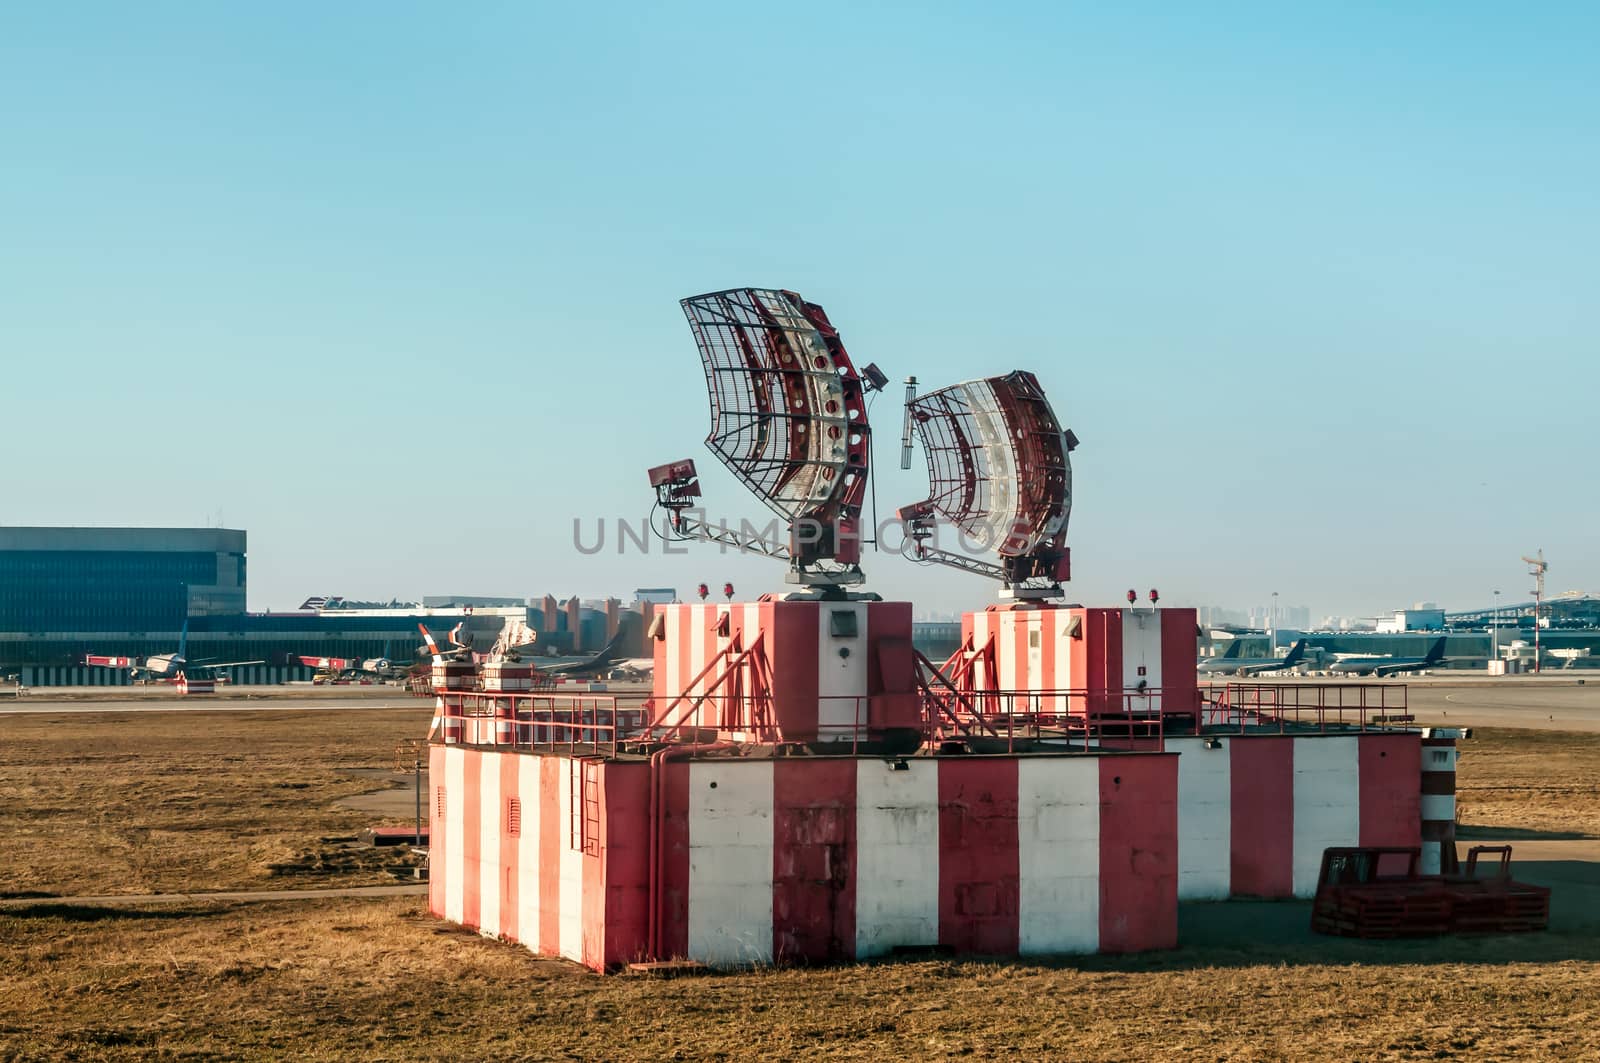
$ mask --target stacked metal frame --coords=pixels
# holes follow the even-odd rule
[[[703,360],[713,423],[705,444],[750,490],[790,525],[790,555],[801,570],[829,560],[852,568],[859,563],[859,520],[867,482],[869,446],[863,383],[823,309],[789,291],[741,288],[681,300]]]
[[[1051,585],[1067,577],[1066,531],[1071,507],[1070,433],[1064,432],[1035,375],[1017,370],[1009,374],[960,383],[908,400],[908,416],[922,442],[928,468],[930,495],[925,504],[957,528],[973,548],[994,550],[999,555],[999,576],[1008,587],[1031,583]],[[919,548],[919,557],[940,561],[948,552]]]

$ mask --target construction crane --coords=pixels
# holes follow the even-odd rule
[[[1524,555],[1521,560],[1530,566],[1530,574],[1535,577],[1535,587],[1533,592],[1535,600],[1534,629],[1535,652],[1534,669],[1535,673],[1541,672],[1540,633],[1540,623],[1545,585],[1545,576],[1549,564],[1543,559],[1542,548],[1532,557]]]

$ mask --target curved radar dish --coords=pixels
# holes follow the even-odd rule
[[[791,560],[791,582],[824,585],[860,582],[860,517],[867,484],[869,453],[865,392],[882,386],[882,374],[869,365],[862,380],[823,308],[790,291],[741,288],[686,298],[681,303],[697,343],[705,371],[713,422],[705,444],[755,495],[789,525],[788,546],[773,553]]]
[[[1063,430],[1035,375],[1021,370],[1004,375],[969,381],[917,396],[914,378],[908,382],[902,467],[909,468],[913,433],[920,438],[927,461],[930,492],[928,500],[899,510],[909,527],[913,560],[946,564],[999,579],[1004,597],[1054,597],[1070,572],[1066,533],[1071,506],[1070,453],[1078,443],[1071,430]],[[938,517],[955,526],[967,547],[994,550],[998,564],[933,546]]]

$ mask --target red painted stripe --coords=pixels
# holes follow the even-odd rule
[[[601,848],[605,875],[603,963],[608,967],[645,958],[648,950],[649,852],[649,765],[637,762],[607,762],[603,768],[604,796],[601,813]]]
[[[482,929],[480,924],[481,854],[482,845],[481,822],[481,779],[483,764],[483,755],[475,750],[464,750],[465,764],[463,774],[463,834],[464,870],[463,925],[476,929]]]
[[[520,806],[519,779],[519,767],[523,754],[499,754],[501,806],[499,810],[500,820],[500,919],[499,934],[508,940],[520,941],[518,919],[520,822],[518,834],[512,834],[509,811],[513,800]]]
[[[690,839],[689,835],[690,763],[669,761],[662,765],[664,809],[660,840],[662,849],[661,902],[661,959],[686,957],[688,953]]]
[[[1177,814],[1177,755],[1100,757],[1100,951],[1113,953],[1177,947],[1177,867],[1178,845]]]
[[[1162,686],[1161,708],[1164,713],[1187,713],[1195,711],[1198,703],[1197,674],[1194,664],[1196,653],[1197,612],[1189,608],[1172,608],[1161,610],[1161,644]]]
[[[846,961],[854,958],[856,934],[856,822],[855,813],[857,762],[852,759],[821,759],[791,758],[774,762],[774,823],[773,926],[774,960],[779,963],[817,963]]]
[[[445,900],[446,880],[449,874],[448,846],[451,840],[446,829],[447,817],[441,814],[439,795],[445,788],[446,773],[445,766],[446,748],[441,745],[432,745],[429,754],[429,833],[430,864],[429,887],[429,910],[435,917],[443,918],[445,914]],[[446,802],[451,795],[446,794]]]
[[[773,602],[771,628],[774,641],[772,686],[775,719],[785,739],[806,741],[816,739],[819,723],[819,678],[820,604],[813,602]]]
[[[1019,940],[1018,772],[1015,758],[944,759],[938,762],[939,838],[939,943],[959,952],[998,955],[1015,954]]]
[[[560,787],[564,782],[565,759],[554,756],[541,756],[539,767],[539,925],[539,952],[543,955],[560,956],[560,853],[566,842],[565,832],[570,828],[560,815]]]
[[[1293,737],[1240,737],[1230,740],[1231,876],[1231,893],[1237,896],[1287,897],[1293,894]]]
[[[1359,805],[1359,844],[1365,846],[1415,846],[1421,844],[1419,783],[1421,747],[1417,735],[1361,734],[1358,739]]]

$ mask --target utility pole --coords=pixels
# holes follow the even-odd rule
[[[1549,566],[1543,558],[1541,547],[1534,557],[1523,556],[1522,560],[1530,565],[1530,574],[1535,577],[1535,610],[1534,614],[1535,656],[1534,672],[1542,673],[1541,656],[1541,639],[1540,624],[1542,613],[1542,600],[1545,588],[1545,574]]]

